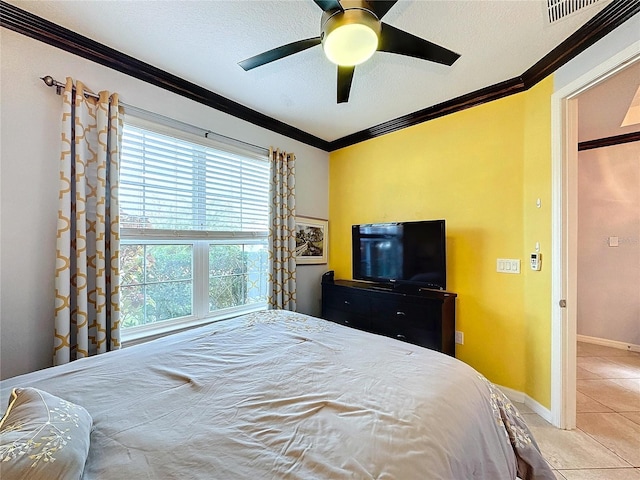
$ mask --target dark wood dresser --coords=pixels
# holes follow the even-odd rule
[[[421,288],[411,285],[386,286],[372,283],[344,280],[334,280],[323,278],[322,289],[322,318],[355,328],[391,337],[455,356],[455,304],[456,294],[445,291]]]

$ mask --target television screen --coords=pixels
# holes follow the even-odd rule
[[[365,280],[377,282],[393,282],[418,284],[429,288],[446,289],[445,220],[440,220],[356,225],[352,226],[353,258],[353,278],[357,280]]]

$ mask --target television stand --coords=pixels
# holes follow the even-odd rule
[[[322,318],[355,328],[391,337],[455,356],[455,300],[457,294],[445,291],[425,288],[412,285],[410,289],[395,289],[393,285],[387,286],[371,283],[346,280],[333,280],[323,277],[322,288]]]

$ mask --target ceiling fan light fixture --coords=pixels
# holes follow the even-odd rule
[[[373,30],[366,26],[361,24],[349,24],[338,27],[327,36],[323,45],[325,54],[332,63],[343,66],[353,66],[361,64],[370,58],[376,50],[378,46],[378,38]]]
[[[368,10],[358,9],[349,9],[335,14],[328,18],[324,24],[322,39],[323,49],[327,57],[332,63],[342,66],[354,66],[362,63],[369,59],[378,48],[380,24],[377,18]]]
[[[247,71],[303,51],[321,43],[326,56],[332,63],[337,64],[337,103],[347,103],[356,66],[366,61],[378,50],[389,53],[407,56],[450,66],[461,56],[446,48],[380,21],[398,0],[312,0],[323,12],[320,23],[320,36],[296,41],[274,48],[239,62],[239,66]]]

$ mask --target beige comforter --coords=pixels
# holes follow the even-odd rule
[[[515,479],[518,468],[521,478],[554,478],[517,411],[491,384],[466,364],[434,351],[299,314],[271,311],[243,316],[137,346],[3,381],[0,386],[1,400],[4,406],[12,387],[34,386],[86,407],[95,422],[84,480],[160,479],[485,479],[490,480]]]

